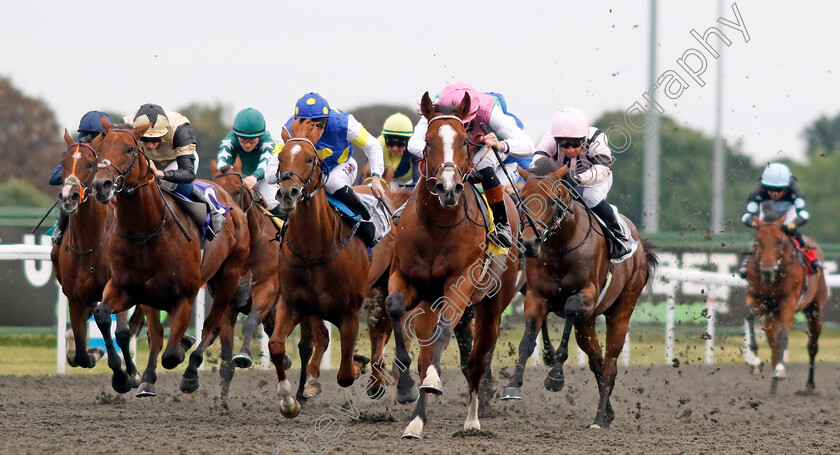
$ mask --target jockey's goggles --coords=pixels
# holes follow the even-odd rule
[[[140,138],[140,141],[145,142],[155,143],[159,143],[162,142],[162,137],[144,137]]]
[[[400,137],[385,137],[385,143],[387,147],[391,147],[395,146],[400,147],[406,147],[408,142],[408,138]]]
[[[237,139],[242,143],[252,144],[256,144],[259,143],[260,137],[245,137],[236,135]]]
[[[584,138],[571,138],[555,137],[555,141],[559,148],[575,148],[579,147],[583,144]]]

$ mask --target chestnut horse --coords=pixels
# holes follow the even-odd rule
[[[549,391],[559,391],[566,385],[562,366],[568,357],[568,341],[573,326],[578,345],[588,356],[590,369],[595,374],[600,396],[595,419],[589,428],[607,428],[615,417],[610,401],[617,373],[616,361],[623,347],[630,319],[640,294],[659,262],[650,243],[641,240],[635,226],[625,218],[633,238],[641,243],[631,257],[617,264],[611,264],[602,228],[588,209],[579,200],[574,200],[562,180],[567,172],[567,167],[558,168],[554,160],[541,160],[535,170],[535,174],[519,170],[526,182],[522,193],[523,207],[535,223],[523,223],[522,242],[526,256],[527,289],[524,306],[525,328],[514,373],[500,399],[521,399],[521,388],[526,362],[534,350],[537,335],[549,311],[565,318],[564,332],[558,349],[550,355],[550,370],[544,384]],[[596,318],[603,314],[606,320],[606,356],[603,355],[596,330]]]
[[[412,324],[419,345],[418,368],[422,383],[414,412],[402,436],[413,439],[421,438],[427,421],[426,404],[429,392],[439,396],[442,392],[440,360],[443,350],[447,347],[453,328],[458,328],[466,310],[471,306],[475,318],[474,327],[475,338],[465,368],[469,386],[470,398],[464,430],[478,429],[479,387],[488,369],[489,359],[496,342],[501,314],[513,297],[519,255],[514,249],[488,260],[486,244],[487,237],[479,205],[471,191],[464,192],[466,178],[471,168],[466,132],[462,120],[470,111],[470,98],[466,96],[458,108],[445,113],[433,104],[427,92],[421,100],[421,112],[428,121],[424,156],[426,175],[416,186],[400,219],[386,305],[393,327],[399,363],[408,366],[411,361],[403,339],[403,330],[410,331]],[[407,370],[401,370],[398,386],[398,402],[415,384]],[[491,274],[482,272],[486,260],[503,270],[495,277],[494,288],[490,291],[484,285]],[[518,215],[512,201],[504,197],[512,225],[518,225]],[[419,308],[401,324],[400,319],[415,308]],[[462,354],[469,348],[469,343],[461,344]]]
[[[239,159],[231,170],[223,172],[218,170],[214,159],[211,165],[213,181],[230,194],[247,216],[250,235],[250,254],[244,267],[242,280],[246,283],[237,294],[234,301],[234,316],[239,313],[248,315],[242,326],[243,338],[242,349],[233,358],[234,364],[240,368],[249,368],[252,364],[250,349],[251,339],[256,336],[259,324],[264,323],[266,333],[272,334],[275,320],[266,317],[274,310],[280,291],[278,276],[280,266],[278,245],[271,242],[276,238],[277,230],[271,221],[263,212],[253,193],[257,192],[244,185],[244,179],[241,173],[241,163]],[[297,395],[298,401],[304,401],[319,394],[322,390],[319,382],[321,360],[329,342],[328,332],[322,320],[316,317],[309,317],[301,327],[301,339],[299,345],[299,352],[301,360],[301,378]],[[285,359],[287,369],[291,359]],[[235,319],[224,323],[235,324]]]
[[[809,339],[808,348],[810,368],[805,390],[810,393],[815,389],[814,376],[815,358],[818,351],[818,341],[822,327],[822,320],[826,310],[827,290],[823,269],[812,275],[808,275],[806,266],[800,259],[800,253],[793,240],[782,231],[783,217],[773,222],[758,221],[752,256],[747,265],[748,290],[746,299],[748,328],[752,339],[750,348],[757,359],[758,351],[753,325],[756,315],[764,317],[764,328],[772,353],[771,360],[774,370],[771,386],[771,393],[776,393],[778,382],[786,377],[786,373],[783,358],[788,346],[788,335],[793,325],[795,312],[804,312],[807,318]],[[823,251],[812,239],[805,237],[807,244],[816,250],[819,260],[824,261]]]
[[[97,201],[106,204],[116,195],[117,202],[115,234],[108,238],[108,261],[112,275],[104,290],[102,302],[94,311],[95,320],[105,340],[110,366],[113,371],[112,386],[117,392],[124,393],[130,389],[126,375],[116,358],[110,331],[110,314],[141,304],[170,313],[170,337],[160,362],[165,369],[172,369],[185,359],[185,351],[182,341],[191,319],[194,300],[202,284],[206,283],[214,299],[210,314],[204,325],[201,342],[192,354],[180,385],[182,392],[194,392],[199,386],[197,368],[202,363],[204,351],[220,333],[222,317],[230,317],[231,305],[249,250],[247,217],[226,192],[216,186],[216,197],[221,203],[231,207],[223,231],[210,242],[205,242],[203,254],[198,229],[189,216],[171,197],[162,193],[150,168],[149,159],[143,152],[139,139],[151,125],[146,124],[135,127],[124,125],[114,127],[103,118],[106,135],[95,140],[92,144],[99,152],[100,164],[92,185]],[[162,346],[163,331],[156,328],[153,336],[150,325],[150,345],[149,362],[138,393],[146,391],[154,395],[155,369],[158,355]],[[232,373],[232,327],[229,333],[222,333],[221,375],[224,383]]]
[[[328,173],[325,165],[316,152],[314,144],[317,140],[312,131],[300,133],[295,125],[287,141],[278,155],[278,169],[279,189],[277,195],[281,210],[288,216],[288,224],[281,244],[279,277],[281,291],[276,310],[274,331],[269,342],[270,354],[278,376],[281,414],[288,418],[296,417],[300,411],[300,402],[294,398],[282,364],[285,354],[285,340],[295,326],[304,318],[314,316],[330,322],[338,327],[341,340],[341,359],[336,381],[342,387],[349,387],[359,374],[353,363],[354,349],[357,341],[360,309],[371,288],[384,286],[393,248],[393,233],[387,236],[373,248],[371,257],[364,242],[355,235],[355,228],[342,221],[338,214],[330,207],[323,189]],[[380,369],[374,368],[373,382],[368,384],[368,393],[377,398],[384,392]]]
[[[96,203],[89,199],[89,187],[97,170],[98,158],[96,151],[88,144],[74,142],[65,130],[64,138],[68,148],[62,159],[64,183],[60,193],[60,208],[71,220],[61,245],[54,245],[50,254],[56,277],[68,299],[71,324],[75,347],[68,350],[68,363],[74,367],[93,368],[96,362],[105,353],[101,348],[87,349],[87,322],[93,313],[93,309],[101,299],[103,290],[110,277],[105,251],[107,239],[113,229],[115,219],[113,207]],[[129,351],[129,341],[132,334],[136,335],[142,327],[142,316],[133,319],[131,330],[127,322],[127,312],[117,313],[116,339],[125,359],[127,372],[131,379],[133,388],[139,386],[140,378]]]

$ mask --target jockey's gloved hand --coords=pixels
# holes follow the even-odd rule
[[[573,172],[567,172],[562,178],[570,187],[574,187],[579,185],[580,183],[580,179],[577,175],[572,173]]]
[[[789,235],[796,231],[796,227],[794,223],[789,223],[781,226],[781,229],[784,233]]]

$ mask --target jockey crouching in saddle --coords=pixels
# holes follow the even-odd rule
[[[504,203],[504,192],[502,187],[507,181],[501,182],[495,171],[501,164],[490,147],[498,152],[503,162],[508,156],[526,158],[534,155],[534,146],[531,140],[517,123],[514,117],[504,112],[496,96],[486,93],[479,92],[465,83],[455,83],[444,88],[436,101],[439,110],[443,111],[445,107],[457,108],[465,96],[470,96],[470,114],[463,121],[470,143],[477,147],[471,147],[471,159],[474,166],[477,183],[481,183],[493,214],[495,232],[491,239],[497,245],[507,248],[512,246],[512,235]],[[422,117],[418,123],[408,144],[408,152],[422,158],[426,146],[425,137],[428,127],[428,120]]]
[[[810,274],[816,274],[822,266],[817,258],[816,251],[807,245],[801,232],[796,229],[805,224],[809,219],[809,214],[806,208],[805,196],[798,184],[797,180],[786,165],[779,163],[770,163],[765,168],[756,187],[749,197],[745,212],[742,216],[742,222],[750,227],[757,227],[757,220],[772,221],[784,218],[783,231],[798,242],[800,249],[807,260]],[[746,278],[746,265],[747,257],[738,272],[742,278]]]
[[[409,153],[406,153],[408,141],[412,135],[414,128],[413,124],[409,117],[401,113],[395,113],[387,118],[384,123],[381,135],[377,138],[383,151],[384,171],[382,178],[392,189],[413,189],[420,176],[419,169],[419,163],[420,159]],[[365,182],[370,181],[370,166],[367,162],[364,167],[363,176]]]
[[[612,235],[617,241],[610,241],[610,259],[619,260],[631,252],[626,244],[629,240],[622,232],[615,212],[606,199],[613,182],[611,167],[613,160],[606,136],[599,129],[589,126],[587,117],[581,110],[574,108],[562,108],[555,114],[550,132],[546,133],[538,143],[532,164],[532,168],[542,159],[553,159],[561,166],[568,165],[568,171],[564,177],[566,183],[577,191],[583,203],[604,222]]]
[[[282,138],[286,141],[291,138],[292,125],[294,121],[303,126],[313,125],[318,136],[315,145],[316,151],[328,169],[328,178],[324,188],[326,193],[344,204],[366,221],[371,221],[371,215],[367,207],[351,187],[356,180],[358,169],[357,161],[352,157],[352,144],[362,149],[366,155],[371,169],[371,187],[373,196],[380,200],[385,194],[380,180],[384,170],[382,148],[377,140],[352,115],[338,109],[331,109],[329,103],[318,93],[310,92],[299,99],[296,103],[294,116],[289,119],[283,127]],[[369,247],[375,246],[375,228],[373,223],[361,223],[356,233]],[[278,160],[276,152],[269,166],[267,180],[273,184],[279,183],[277,172]],[[282,145],[278,144],[276,148],[281,149]]]
[[[100,111],[89,111],[81,118],[75,142],[84,143],[89,143],[99,135],[105,132],[101,122],[103,117],[110,122],[110,118],[108,114]],[[69,215],[59,210],[56,223],[53,228],[46,233],[51,234],[52,242],[60,246],[65,231],[69,223]],[[60,161],[53,170],[49,179],[49,184],[53,186],[59,186],[63,184],[63,166]],[[68,149],[65,149],[61,156],[63,158]]]
[[[238,156],[241,160],[243,180],[243,184],[249,189],[255,189],[259,191],[264,205],[275,216],[280,217],[276,193],[279,185],[269,183],[266,179],[266,170],[276,145],[271,135],[266,129],[266,123],[263,115],[257,109],[247,108],[239,112],[235,117],[232,131],[222,140],[217,155],[217,169],[223,172],[233,167]]]
[[[157,104],[143,104],[133,115],[124,117],[124,121],[135,126],[147,123],[152,124],[142,138],[138,138],[150,163],[151,170],[160,181],[160,185],[176,192],[194,201],[206,204],[211,217],[209,241],[221,232],[225,218],[223,211],[216,208],[207,196],[191,183],[196,179],[195,173],[199,163],[199,159],[196,150],[196,137],[188,119],[175,111],[166,111]]]

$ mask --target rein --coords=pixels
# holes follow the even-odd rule
[[[297,141],[304,142],[310,145],[315,152],[316,158],[313,163],[308,179],[304,179],[300,174],[290,170],[286,170],[280,173],[278,167],[277,176],[278,183],[287,180],[292,180],[296,177],[302,184],[300,188],[301,194],[300,202],[311,198],[317,194],[320,190],[324,188],[329,178],[329,171],[323,160],[318,156],[317,151],[313,142],[305,138],[290,138],[286,143]],[[320,168],[321,172],[319,176],[319,183],[314,189],[307,192],[305,191],[311,182],[314,176],[316,166]]]
[[[247,192],[251,196],[250,201],[247,206],[247,207],[242,210],[247,214],[250,209],[255,203],[255,192],[261,199],[262,197],[258,190],[253,190],[244,185],[244,178],[242,174],[238,172],[225,172],[211,178],[211,180],[215,180],[222,177],[233,176],[237,176],[240,180],[240,188],[243,192],[243,194]]]
[[[562,195],[559,197],[552,197],[551,201],[560,207],[554,213],[551,219],[546,223],[536,218],[529,220],[533,225],[527,227],[525,219],[521,223],[522,232],[529,227],[535,230],[535,234],[544,242],[551,237],[558,234],[561,224],[567,213],[574,213],[571,207],[572,206],[571,189],[568,183],[562,180],[553,180],[545,176],[533,176],[529,179],[548,180],[552,185],[558,181],[569,191],[570,201],[567,205],[562,199]],[[593,216],[590,210],[586,210],[589,223],[586,235],[579,243],[574,246],[564,250],[550,250],[543,246],[541,250],[549,255],[557,255],[566,254],[579,248],[585,244],[594,229],[595,224],[592,219]],[[523,205],[523,211],[528,209]],[[534,224],[540,228],[535,228]]]

